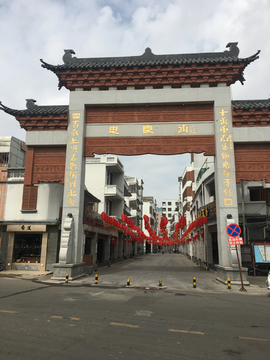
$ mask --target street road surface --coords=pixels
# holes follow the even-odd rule
[[[0,321],[1,325],[0,348],[0,360],[13,359],[65,360],[82,359],[126,359],[130,360],[145,359],[222,359],[269,360],[270,356],[270,293],[265,287],[258,291],[239,292],[237,288],[230,291],[225,286],[215,282],[215,274],[199,270],[197,265],[179,254],[154,254],[99,270],[99,285],[94,285],[94,275],[77,282],[62,283],[49,281],[48,277],[33,281],[20,278],[0,277]],[[200,279],[197,287],[193,289],[192,282],[193,275]],[[161,289],[156,285],[162,273],[164,285]],[[131,287],[121,283],[129,277],[131,281]],[[132,287],[132,279],[137,284]],[[148,288],[152,283],[156,286]]]

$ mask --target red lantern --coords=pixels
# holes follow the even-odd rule
[[[115,238],[112,238],[111,241],[111,242],[113,246],[115,242]]]
[[[127,238],[124,238],[124,242],[125,244],[127,240],[125,239]]]
[[[106,216],[105,212],[102,212],[101,214],[101,218],[104,222],[105,218],[105,214]]]
[[[203,224],[206,225],[208,221],[208,217],[204,216],[203,219]]]

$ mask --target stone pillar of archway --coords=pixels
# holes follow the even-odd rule
[[[85,118],[84,103],[76,101],[76,97],[72,91],[70,94],[69,117],[67,133],[66,159],[65,168],[65,177],[63,203],[61,238],[59,257],[59,263],[54,265],[53,279],[63,279],[69,274],[70,281],[84,275],[84,263],[82,263],[83,241],[83,226],[84,193],[85,171],[84,146]]]
[[[223,91],[219,92],[219,96],[215,98],[214,107],[215,137],[215,145],[216,149],[215,162],[215,182],[216,208],[218,237],[219,264],[217,267],[217,276],[220,281],[226,283],[229,277],[233,283],[240,283],[240,279],[238,263],[235,247],[228,245],[228,236],[226,232],[226,228],[228,224],[228,220],[238,223],[238,210],[236,185],[234,150],[232,124],[231,99],[230,88],[224,85]],[[247,272],[243,272],[245,283],[247,280]]]

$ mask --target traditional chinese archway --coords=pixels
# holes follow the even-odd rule
[[[41,60],[43,67],[55,73],[59,80],[59,89],[63,86],[70,90],[70,102],[68,107],[41,107],[36,105],[32,99],[28,101],[28,109],[23,111],[12,110],[2,105],[3,110],[15,116],[27,133],[28,154],[25,186],[32,186],[37,172],[34,162],[38,159],[37,147],[50,145],[53,152],[60,145],[66,145],[65,158],[65,173],[58,169],[59,174],[51,177],[62,177],[60,181],[65,183],[64,193],[63,218],[72,213],[74,221],[74,239],[67,241],[62,235],[60,254],[60,264],[81,263],[83,198],[85,157],[101,154],[129,155],[152,154],[170,155],[191,152],[215,156],[215,181],[216,195],[220,276],[226,279],[237,261],[234,248],[229,248],[226,232],[226,220],[229,213],[237,222],[238,216],[235,158],[240,169],[242,165],[241,151],[247,148],[242,138],[236,145],[236,157],[235,152],[234,126],[240,129],[253,123],[269,126],[269,110],[265,111],[264,106],[259,106],[255,109],[259,117],[253,112],[247,115],[249,108],[245,103],[231,101],[230,86],[237,81],[244,82],[243,72],[246,66],[258,58],[259,51],[253,56],[244,59],[238,58],[239,50],[236,43],[228,43],[229,50],[218,53],[209,53],[170,55],[154,55],[148,47],[142,56],[106,58],[75,58],[73,50],[65,50],[62,65],[51,65]],[[269,144],[254,144],[258,152],[270,151]],[[270,181],[270,171],[265,169],[263,179]],[[248,160],[249,155],[245,156],[244,162]],[[249,177],[250,170],[244,177]],[[244,140],[249,138],[246,133]],[[235,134],[239,137],[239,131]]]

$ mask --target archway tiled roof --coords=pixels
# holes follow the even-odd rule
[[[239,50],[236,43],[230,43],[226,46],[230,49],[222,52],[185,54],[156,55],[152,53],[151,48],[147,48],[142,56],[114,57],[92,58],[79,58],[72,56],[76,53],[71,49],[65,51],[63,58],[64,65],[55,65],[49,64],[41,59],[42,67],[47,69],[55,73],[59,80],[59,89],[63,86],[72,91],[78,88],[88,91],[94,88],[98,88],[101,90],[107,90],[112,87],[121,90],[127,89],[128,86],[132,86],[136,89],[143,89],[147,86],[152,86],[154,89],[169,85],[172,87],[177,88],[187,85],[193,87],[198,87],[204,84],[214,87],[221,83],[225,83],[229,86],[237,81],[244,82],[243,72],[246,66],[258,58],[259,51],[247,58],[238,58]]]

